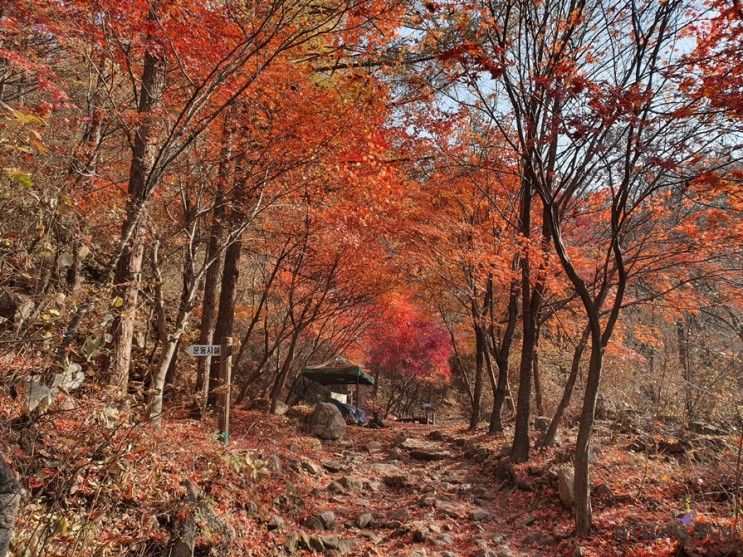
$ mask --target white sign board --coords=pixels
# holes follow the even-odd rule
[[[216,356],[220,355],[220,345],[203,345],[193,344],[186,349],[186,353],[191,356],[201,357],[208,356]]]

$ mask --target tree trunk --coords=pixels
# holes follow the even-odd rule
[[[151,387],[153,393],[151,397],[147,415],[154,425],[159,426],[161,422],[163,403],[163,393],[167,374],[170,362],[174,355],[180,338],[180,334],[176,335],[169,335],[167,342],[164,343],[161,355],[159,359]]]
[[[533,373],[534,390],[537,415],[544,416],[543,394],[542,392],[541,379],[539,371],[539,361],[538,338],[539,331],[536,332],[537,338],[535,346],[532,365]]]
[[[20,485],[15,478],[12,472],[5,464],[1,455],[0,457],[0,557],[5,557],[9,549],[10,540],[19,509],[22,489]]]
[[[476,350],[475,381],[473,395],[472,411],[470,416],[469,431],[475,431],[480,421],[480,409],[482,394],[483,381],[484,347],[482,341],[482,335],[479,333],[480,327],[475,324]]]
[[[538,336],[538,318],[544,290],[544,269],[539,269],[537,281],[532,290],[530,283],[531,276],[530,259],[528,252],[521,258],[522,277],[521,291],[522,299],[522,341],[521,358],[519,374],[519,388],[516,411],[515,428],[511,454],[511,460],[517,464],[529,460],[530,444],[529,428],[533,368],[532,368]],[[531,188],[528,184],[524,186],[521,211],[522,221],[522,233],[525,237],[529,237],[531,226]],[[547,248],[550,236],[548,209],[543,207],[544,214],[542,230],[542,237],[543,249]]]
[[[694,391],[693,386],[689,353],[688,332],[688,325],[684,315],[676,321],[676,327],[678,350],[679,359],[682,375],[684,382],[684,404],[685,414],[684,418],[692,421],[695,417]]]
[[[489,429],[489,434],[496,434],[503,431],[502,414],[503,405],[510,392],[508,372],[511,347],[518,317],[518,298],[519,288],[518,283],[514,282],[510,286],[507,325],[497,351],[494,355],[498,369],[498,377]],[[491,338],[494,348],[496,339]]]
[[[215,209],[206,256],[207,260],[216,258],[207,270],[204,281],[204,291],[202,303],[202,312],[198,344],[207,345],[212,343],[215,324],[217,320],[217,298],[219,290],[219,278],[222,268],[222,257],[218,256],[220,243],[222,239],[222,232],[221,215],[218,216]],[[206,406],[210,384],[210,373],[211,355],[200,359],[197,363],[197,382],[196,389],[202,406]]]
[[[197,287],[195,283],[196,279],[195,272],[195,263],[194,259],[195,253],[195,232],[191,236],[191,241],[185,250],[183,276],[182,287],[177,316],[185,316],[186,321],[190,317],[190,313],[193,306]],[[171,389],[176,386],[178,378],[177,377],[178,372],[177,367],[178,357],[181,340],[180,335],[176,341],[176,345],[169,362],[165,379],[165,386],[169,386]],[[176,323],[176,328],[179,329],[180,323]],[[188,220],[193,218],[191,215]]]
[[[522,255],[520,262],[521,272],[522,330],[522,340],[519,385],[515,423],[514,439],[512,443],[511,458],[514,462],[523,462],[529,459],[529,416],[531,392],[531,379],[532,371],[531,366],[534,337],[533,319],[531,309],[530,255],[528,251]],[[525,239],[530,236],[531,228],[531,187],[525,180],[522,185],[520,212],[520,222],[521,234]]]
[[[144,249],[144,243],[139,229],[132,240],[133,244],[131,250],[120,260],[122,271],[118,272],[116,280],[117,286],[115,290],[118,294],[117,298],[122,308],[117,320],[111,354],[109,383],[121,394],[125,394],[127,388],[131,363],[131,358],[136,319],[136,314]]]
[[[233,336],[234,315],[236,299],[237,285],[239,274],[239,262],[241,254],[242,244],[240,238],[236,238],[227,248],[224,259],[224,266],[219,301],[219,305],[213,338],[213,342],[221,343],[223,338]],[[214,385],[218,384],[219,376],[219,356],[211,359],[209,384]],[[216,401],[216,396],[210,392],[207,399],[209,405],[213,405]]]
[[[530,302],[524,301],[524,319],[520,371],[519,375],[520,379],[517,400],[514,437],[512,445],[511,458],[514,462],[518,463],[527,461],[529,457],[530,446],[529,429],[531,394],[532,362],[533,358],[535,338],[535,329],[529,308]]]
[[[206,257],[206,261],[214,261],[208,268],[205,276],[199,339],[198,344],[212,344],[215,324],[217,319],[217,299],[219,288],[219,278],[222,271],[222,258],[220,254],[220,248],[224,233],[224,194],[232,167],[231,163],[234,132],[233,119],[233,111],[229,110],[225,116],[218,174],[219,178],[218,190],[215,199]],[[207,404],[208,394],[210,387],[210,372],[211,356],[198,359],[197,365],[197,383],[196,388],[202,408]]]
[[[582,356],[585,349],[590,331],[588,327],[584,329],[581,338],[575,348],[572,360],[570,372],[560,400],[549,426],[540,443],[545,448],[554,444],[559,426],[563,416],[570,403],[575,384],[579,373]]]
[[[110,375],[110,384],[122,394],[126,391],[130,371],[132,344],[136,319],[136,309],[144,246],[143,227],[144,212],[143,207],[152,184],[148,184],[149,175],[152,170],[155,159],[154,142],[156,135],[156,117],[153,111],[159,103],[164,86],[165,64],[163,59],[148,51],[145,55],[138,110],[143,119],[136,131],[135,135],[128,187],[127,217],[122,228],[122,235],[131,234],[128,245],[118,262],[115,275],[116,295],[124,301],[115,327],[109,371]]]
[[[591,329],[591,353],[586,388],[580,420],[580,424],[576,443],[574,488],[576,532],[577,536],[584,536],[589,534],[592,526],[592,510],[590,494],[589,458],[590,440],[594,419],[596,404],[600,383],[603,359],[603,350],[598,313],[597,311]]]
[[[280,397],[281,392],[283,388],[294,357],[294,353],[296,345],[301,329],[294,332],[286,355],[283,363],[271,389],[271,402],[270,411],[272,414],[276,412],[277,403]]]

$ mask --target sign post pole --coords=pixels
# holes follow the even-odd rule
[[[218,426],[220,438],[226,446],[228,442],[229,436],[230,400],[231,378],[232,348],[233,344],[232,337],[225,337],[222,341],[220,352],[219,371],[220,371],[217,401],[217,412]]]

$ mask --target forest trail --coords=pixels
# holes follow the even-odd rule
[[[353,544],[369,555],[425,555],[434,548],[434,556],[483,554],[491,548],[498,550],[493,555],[509,555],[509,550],[498,534],[498,511],[497,496],[487,484],[480,465],[468,460],[463,443],[442,430],[428,427],[397,424],[381,430],[350,429],[348,440],[329,450],[319,467],[307,460],[302,461],[306,468],[319,471],[313,484],[318,496],[312,500],[319,516],[330,510],[339,524],[349,526],[345,532],[351,535]]]
[[[54,412],[31,432],[16,433],[11,440],[20,448],[13,453],[31,491],[17,522],[17,547],[44,545],[43,555],[161,555],[186,536],[191,523],[195,555],[399,557],[515,557],[558,556],[573,557],[675,555],[680,543],[690,555],[718,540],[709,555],[735,555],[736,543],[723,535],[727,489],[737,443],[730,437],[707,435],[679,438],[669,429],[651,434],[604,420],[598,424],[595,449],[600,456],[592,480],[596,529],[591,537],[575,540],[572,513],[562,504],[558,489],[558,471],[569,463],[574,450],[575,427],[565,427],[562,446],[533,452],[529,463],[513,465],[504,456],[510,447],[508,430],[502,437],[467,431],[463,421],[444,426],[427,426],[389,422],[383,430],[347,426],[342,439],[324,442],[308,434],[301,419],[234,407],[229,445],[219,443],[212,419],[193,419],[186,407],[164,418],[161,429],[140,422],[124,407],[89,398],[72,411]],[[684,512],[691,502],[706,513]]]
[[[348,428],[345,439],[334,443],[327,443],[312,458],[304,456],[292,462],[289,455],[289,468],[307,477],[309,494],[305,501],[306,519],[291,526],[282,518],[278,521],[287,533],[286,545],[290,550],[306,548],[337,554],[419,557],[427,556],[452,557],[456,556],[503,557],[514,555],[535,555],[558,554],[560,538],[570,536],[570,515],[566,510],[562,522],[551,534],[522,531],[525,509],[523,502],[512,509],[513,501],[497,488],[510,483],[508,478],[496,479],[493,474],[492,457],[495,451],[479,441],[486,436],[469,434],[463,430],[463,424],[443,427],[391,423],[384,429]],[[513,522],[520,514],[522,524]],[[516,550],[519,545],[534,546]]]
[[[719,535],[719,528],[711,520],[695,513],[689,524],[680,522],[685,498],[695,500],[726,477],[722,467],[709,468],[712,462],[727,461],[734,445],[719,437],[699,436],[690,446],[674,440],[670,432],[656,434],[660,450],[638,447],[649,439],[634,432],[616,434],[605,422],[598,426],[596,451],[603,465],[596,467],[593,483],[597,529],[591,537],[576,540],[572,513],[560,502],[558,471],[569,462],[575,446],[570,443],[533,453],[529,463],[514,466],[508,459],[509,431],[502,436],[467,431],[465,422],[434,426],[390,422],[382,429],[348,427],[343,440],[323,442],[303,434],[301,426],[284,441],[276,441],[287,434],[286,417],[261,415],[254,427],[269,431],[278,426],[282,432],[273,436],[277,454],[262,453],[265,459],[281,459],[280,485],[295,496],[274,496],[265,519],[277,551],[266,555],[298,554],[409,557],[482,557],[670,555],[681,539],[690,552]],[[735,554],[721,537],[720,546],[709,554]],[[269,442],[250,439],[265,451]],[[575,428],[566,428],[564,435],[574,438]],[[247,423],[257,420],[253,412],[246,414]],[[718,513],[718,503],[711,503],[710,513]],[[626,446],[636,446],[637,453],[627,453]],[[685,457],[678,448],[687,447]]]

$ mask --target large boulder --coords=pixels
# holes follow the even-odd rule
[[[309,419],[309,432],[321,439],[334,440],[340,439],[345,435],[346,423],[338,408],[333,403],[318,403]]]
[[[564,506],[570,509],[574,506],[574,470],[571,464],[567,464],[560,467],[557,473],[558,489],[560,498]]]
[[[290,407],[287,411],[285,415],[289,418],[297,421],[301,424],[305,425],[304,424],[308,423],[315,409],[311,406],[302,404]]]

